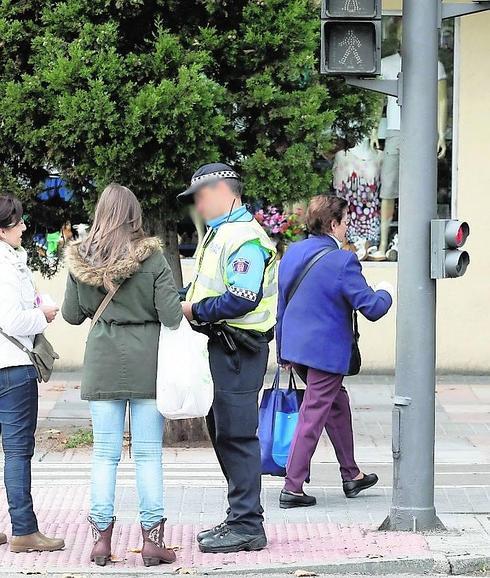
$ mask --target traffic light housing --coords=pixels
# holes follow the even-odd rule
[[[465,243],[470,232],[469,224],[460,220],[437,219],[431,221],[431,279],[452,278],[461,277],[465,272],[470,262],[470,258],[468,252],[461,249]]]
[[[381,70],[381,0],[322,0],[321,9],[321,73],[329,75],[369,77],[380,75]]]

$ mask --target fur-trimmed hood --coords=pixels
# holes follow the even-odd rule
[[[108,274],[112,281],[124,280],[130,278],[133,274],[137,272],[143,262],[153,254],[162,250],[162,244],[159,238],[153,237],[149,237],[137,242],[135,246],[134,255],[129,255],[119,260],[108,269],[104,267],[96,267],[89,263],[81,256],[79,252],[81,241],[77,241],[72,243],[65,249],[64,258],[69,271],[73,276],[77,280],[88,285],[100,287],[104,286],[104,274]]]

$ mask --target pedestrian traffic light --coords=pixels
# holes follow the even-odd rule
[[[465,243],[470,231],[468,223],[457,220],[436,219],[431,221],[431,278],[433,279],[461,277],[465,273],[470,261],[469,253],[460,249]]]
[[[321,11],[321,73],[331,75],[370,77],[379,75],[381,66],[381,0],[322,0]]]

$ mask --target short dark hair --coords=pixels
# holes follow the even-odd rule
[[[0,228],[6,228],[12,225],[15,225],[21,221],[23,214],[23,207],[21,202],[15,197],[8,195],[0,195]]]
[[[239,179],[231,178],[226,178],[228,179],[224,179],[230,188],[233,193],[238,197],[241,197],[243,192],[243,184]]]
[[[320,195],[312,198],[309,204],[306,215],[306,224],[309,232],[314,235],[326,235],[332,232],[332,222],[340,223],[348,206],[347,200],[334,196]]]

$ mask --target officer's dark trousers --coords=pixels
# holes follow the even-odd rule
[[[207,420],[208,428],[217,457],[228,484],[228,498],[229,506],[227,522],[235,531],[245,533],[262,533],[263,511],[260,502],[261,480],[261,468],[260,449],[257,436],[258,418],[258,394],[263,385],[264,376],[266,371],[269,349],[267,342],[264,338],[259,353],[252,353],[240,347],[238,352],[232,355],[225,354],[219,343],[210,340],[209,345],[210,365],[215,387],[215,399]]]

